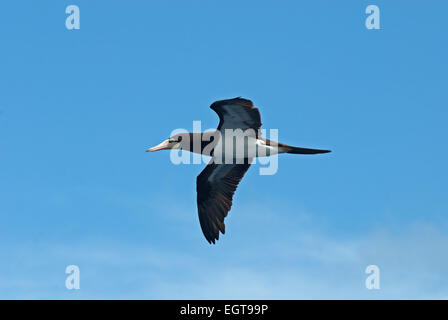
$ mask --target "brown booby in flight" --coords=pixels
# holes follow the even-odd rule
[[[196,183],[198,212],[201,229],[207,241],[214,244],[219,238],[219,232],[225,234],[225,227],[224,220],[231,208],[233,195],[240,181],[250,166],[251,162],[254,157],[266,156],[283,153],[302,154],[312,154],[327,153],[331,150],[324,150],[295,147],[262,138],[260,132],[261,122],[259,110],[253,106],[252,101],[238,97],[238,98],[216,101],[209,107],[218,114],[220,121],[216,131],[199,133],[182,133],[169,138],[158,145],[145,151],[149,152],[166,149],[179,149],[210,156],[211,160],[202,172],[198,175]],[[232,141],[236,141],[235,146]]]

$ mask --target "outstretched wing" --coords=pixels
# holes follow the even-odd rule
[[[224,220],[231,208],[233,195],[239,183],[250,166],[251,159],[248,159],[248,162],[243,164],[214,164],[213,159],[197,177],[197,202],[200,225],[204,235],[208,242],[214,244],[219,238],[219,232],[225,234],[225,227]]]
[[[252,101],[238,97],[238,98],[216,101],[209,107],[218,114],[220,121],[217,129],[222,132],[226,129],[241,129],[244,131],[248,129],[253,129],[258,137],[258,130],[261,126],[261,117],[258,109],[254,107]]]

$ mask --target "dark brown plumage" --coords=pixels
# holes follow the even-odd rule
[[[201,228],[205,237],[209,243],[215,243],[219,238],[219,232],[225,234],[225,227],[224,220],[231,208],[232,204],[233,195],[239,183],[250,166],[251,159],[247,159],[247,163],[241,164],[216,164],[211,161],[201,173],[197,176],[197,198],[198,212]]]
[[[201,228],[205,237],[209,243],[215,243],[219,238],[219,232],[225,234],[225,227],[224,220],[231,208],[232,204],[233,195],[239,183],[250,166],[252,159],[246,159],[244,164],[214,164],[212,160],[200,174],[197,178],[197,198],[198,212]],[[217,101],[211,104],[210,108],[218,114],[220,121],[217,130],[222,132],[226,129],[241,129],[244,131],[248,129],[253,129],[257,138],[259,136],[258,131],[262,124],[260,114],[258,109],[254,107],[252,101],[238,97],[238,98]]]
[[[244,131],[248,129],[253,129],[259,137],[258,131],[262,124],[261,121],[261,117],[258,108],[255,108],[252,101],[238,97],[238,98],[216,101],[209,107],[218,114],[220,121],[217,130],[222,131],[225,129],[241,129]]]

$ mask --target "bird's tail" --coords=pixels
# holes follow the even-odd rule
[[[328,153],[332,151],[330,150],[314,149],[297,147],[289,146],[284,146],[283,149],[284,149],[286,153],[295,154],[313,154]]]

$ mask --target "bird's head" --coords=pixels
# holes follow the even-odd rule
[[[151,152],[160,150],[171,149],[181,149],[181,143],[183,140],[184,136],[183,134],[179,134],[165,140],[161,143],[158,145],[153,147],[146,150],[146,152]]]

